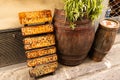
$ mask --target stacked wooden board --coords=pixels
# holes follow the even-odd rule
[[[23,12],[19,13],[19,15],[20,23],[24,25],[25,26],[21,28],[22,34],[24,37],[23,41],[24,45],[24,49],[27,51],[25,53],[27,57],[27,65],[28,67],[32,67],[32,69],[30,71],[30,76],[33,77],[39,77],[43,75],[55,72],[55,69],[56,71],[58,65],[56,52],[55,41],[55,36],[53,32],[54,30],[52,23],[51,25],[52,21],[52,17],[51,12],[50,10],[45,10],[41,11],[37,11],[27,12]]]

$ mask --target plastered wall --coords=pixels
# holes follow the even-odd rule
[[[39,10],[48,9],[52,10],[52,14],[54,12],[54,8],[63,8],[63,5],[62,0],[0,0],[0,30],[7,29],[22,27],[22,25],[20,25],[18,17],[18,13],[20,12],[27,11],[34,11]],[[105,12],[108,4],[108,0],[103,0],[103,3],[104,7],[103,12],[99,19],[97,21],[96,19],[96,24],[98,23],[100,19],[104,18]]]
[[[18,17],[18,13],[20,12],[29,11],[34,11],[39,10],[48,9],[52,10],[52,14],[54,12],[54,8],[63,8],[62,0],[0,0],[0,30],[13,28],[17,28],[23,26],[21,25],[20,25]]]

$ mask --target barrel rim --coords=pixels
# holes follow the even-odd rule
[[[102,25],[100,27],[107,30],[118,30],[120,26],[119,27],[119,22],[117,20],[109,19],[111,18],[107,19],[104,19],[100,21],[99,25]],[[104,25],[102,23],[103,20],[107,20],[115,22],[117,25],[114,27],[113,28],[107,27]]]
[[[79,27],[74,28],[76,29],[71,29],[70,25],[67,25],[56,23],[55,22],[54,27],[57,29],[59,29],[67,31],[78,31],[89,30],[93,29],[94,30],[95,29],[93,25],[87,26],[89,24],[85,24],[86,26],[83,25],[83,28],[82,25],[78,25]]]
[[[54,18],[53,18],[55,22],[57,22],[63,24],[67,26],[70,25],[70,22],[67,18],[65,14],[65,13],[64,9],[59,9],[55,8],[54,14]],[[82,18],[84,19],[79,19],[73,23],[77,25],[81,25],[90,24],[91,23],[92,25],[92,20],[91,20],[88,18]],[[62,17],[63,15],[64,19],[57,19],[60,18],[61,15]]]
[[[78,20],[75,22],[74,22],[76,25],[75,29],[72,29],[70,26],[70,22],[68,20],[64,19],[60,20],[55,20],[59,18],[57,18],[57,16],[61,15],[59,16],[64,16],[65,18],[65,14],[64,9],[55,9],[54,16],[54,21],[55,21],[54,26],[57,30],[58,28],[62,30],[69,31],[78,31],[82,30],[80,31],[85,30],[89,30],[94,29],[94,25],[93,25],[91,20],[89,19]],[[89,26],[88,27],[88,25],[89,25]]]

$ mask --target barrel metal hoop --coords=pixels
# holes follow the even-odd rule
[[[107,54],[108,52],[109,51],[103,52],[105,51],[101,51],[96,48],[93,49],[98,52],[103,54]]]

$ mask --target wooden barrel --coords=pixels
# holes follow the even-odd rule
[[[99,25],[98,29],[95,35],[95,39],[90,53],[90,57],[94,60],[97,61],[101,61],[105,56],[111,48],[114,42],[117,32],[119,28],[119,22],[115,21],[111,19],[106,19],[102,21],[101,21]]]
[[[64,12],[65,11],[56,9],[54,15],[54,24],[56,36],[57,45],[58,53],[57,51],[58,55],[58,59],[60,63],[65,65],[72,66],[79,65],[87,56],[92,44],[94,38],[95,30],[93,26],[92,25],[91,21],[87,19],[81,21],[77,21],[76,24],[77,27],[73,30],[71,29],[68,21],[66,21]]]

